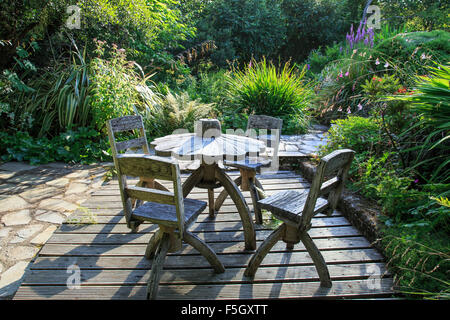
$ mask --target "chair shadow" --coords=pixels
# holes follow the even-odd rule
[[[169,259],[179,256],[181,260],[183,257],[196,256],[201,257],[202,261],[197,269],[205,274],[207,278],[200,281],[193,281],[188,273],[179,272],[177,268],[169,267],[163,271],[164,282],[160,286],[165,294],[160,298],[171,297],[179,297],[180,293],[171,285],[171,279],[175,279],[181,283],[188,283],[193,287],[183,295],[184,299],[198,298],[200,294],[204,296],[206,287],[208,300],[220,297],[223,286],[231,280],[237,283],[251,283],[251,279],[244,277],[238,278],[239,272],[245,267],[254,251],[245,251],[243,247],[243,230],[241,221],[228,225],[225,230],[215,229],[216,225],[212,219],[207,228],[207,223],[195,223],[189,230],[194,233],[203,233],[206,241],[210,240],[212,244],[220,243],[220,250],[216,252],[225,267],[225,274],[215,274],[206,259],[193,248],[185,249],[188,245],[184,244],[181,252],[167,255]],[[105,269],[99,261],[109,252],[118,248],[129,241],[133,241],[147,235],[151,231],[157,228],[157,225],[147,224],[141,226],[141,230],[137,233],[111,234],[112,229],[117,226],[117,222],[103,225],[89,244],[81,244],[52,261],[43,261],[42,269],[52,269],[67,270],[72,265],[79,265],[81,273],[81,287],[94,285],[94,282],[88,284],[89,280],[96,278]],[[135,284],[145,283],[151,269],[151,262],[144,257],[142,251],[142,258],[136,261],[136,265],[129,269],[129,273],[124,280],[116,284],[120,287],[112,294],[111,299],[122,299],[126,298],[137,299],[145,299],[146,286]],[[48,298],[58,297],[67,290],[73,290],[63,283],[59,283],[52,288],[51,292],[44,286],[33,286],[32,290],[41,297]],[[228,265],[222,258],[227,249],[237,244],[242,244],[243,252],[233,252],[233,254],[242,255],[242,265],[240,269],[234,265]],[[86,225],[72,227],[72,231],[81,231]],[[221,241],[220,238],[224,232],[228,232],[226,241]],[[122,209],[117,209],[117,216],[123,217]],[[82,255],[81,252],[93,252],[91,256]],[[109,255],[117,258],[128,257],[121,255]],[[39,262],[32,265],[36,268],[41,267]],[[67,223],[59,228],[67,228]],[[109,283],[110,288],[117,283]],[[89,273],[83,273],[83,270],[89,270]],[[106,210],[115,210],[104,208],[98,208]],[[67,279],[71,274],[67,272]],[[251,288],[251,286],[240,286],[244,287]],[[260,238],[264,238],[263,234]]]

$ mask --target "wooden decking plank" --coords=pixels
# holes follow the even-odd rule
[[[105,245],[97,244],[81,245],[73,244],[48,244],[40,251],[40,256],[58,256],[62,255],[83,256],[94,256],[98,255],[109,256],[128,256],[132,255],[143,256],[147,245],[131,244],[114,245],[104,244]],[[315,239],[315,245],[321,250],[332,250],[361,249],[370,248],[370,243],[363,237],[350,237],[346,238]],[[231,244],[227,242],[221,243],[210,243],[210,247],[216,252],[220,254],[229,253],[239,253],[244,251],[244,244],[237,242]],[[185,255],[183,254],[199,254],[195,249],[188,245],[184,244],[182,249],[178,252],[173,254]],[[283,242],[279,242],[273,247],[272,252],[285,250],[286,246]],[[306,251],[302,243],[295,245],[294,250],[299,251]],[[263,241],[259,241],[256,245],[260,245]]]
[[[227,268],[223,274],[216,274],[210,269],[199,269],[194,272],[190,269],[172,270],[165,270],[162,275],[160,284],[208,284],[251,283],[307,281],[319,281],[317,272],[314,266],[277,266],[275,267],[264,267],[259,269],[253,278],[248,278],[244,276],[244,269],[238,268]],[[104,270],[100,272],[97,270],[80,270],[81,285],[145,285],[148,281],[150,270],[137,269],[135,270]],[[364,264],[350,264],[330,265],[328,269],[331,277],[333,281],[348,279],[346,280],[365,279],[372,277],[380,278],[391,276],[383,263],[366,263]],[[65,285],[68,277],[66,270],[31,270],[28,279],[22,284],[27,285]]]
[[[374,288],[372,279],[362,280],[334,281],[332,288],[321,287],[319,282],[292,282],[270,283],[215,285],[161,285],[159,289],[159,299],[196,299],[203,300],[226,299],[277,299],[281,298],[288,299],[328,298],[328,299],[351,298],[385,297],[392,295],[392,288],[393,282],[391,278],[379,280],[379,285]],[[128,286],[82,286],[78,289],[68,290],[66,286],[22,286],[16,295],[15,299],[133,299],[145,299],[146,287],[138,285]]]
[[[100,196],[98,197],[107,196],[120,196],[120,192],[118,186],[113,188],[103,188],[93,193],[92,196]],[[291,182],[283,182],[283,189],[302,189],[309,188],[310,184],[309,183]],[[190,192],[188,197],[193,198],[206,193],[206,189],[195,188]],[[265,191],[272,190],[279,190],[279,184],[272,184],[262,183]],[[218,188],[214,190],[216,196],[224,189],[222,188]],[[166,185],[167,189],[172,189],[170,185]],[[244,194],[248,194],[248,192],[243,192]]]
[[[83,269],[135,269],[150,268],[152,262],[147,260],[142,256],[135,255],[126,257],[120,256],[72,256],[67,255],[60,257],[51,256],[47,257],[39,256],[31,267],[31,269],[67,269],[71,264],[76,264]],[[323,251],[322,253],[327,264],[359,263],[364,262],[381,262],[383,259],[382,255],[374,249],[348,249],[350,250]],[[301,251],[294,251],[290,252],[269,252],[260,266],[293,265],[312,265],[313,262],[307,252]],[[164,269],[210,268],[209,264],[205,258],[199,255],[168,255],[165,261]],[[224,257],[218,255],[225,267],[240,268],[245,268],[253,252],[228,254]]]
[[[122,210],[117,210],[116,214],[114,214],[114,211],[108,212],[104,212],[104,210],[93,209],[89,212],[97,224],[107,224],[126,223],[125,218],[121,211]],[[198,216],[200,217],[197,219],[197,223],[206,223],[229,222],[240,221],[241,219],[236,209],[234,211],[236,212],[221,212],[212,219],[209,217],[209,213],[207,209],[203,213]],[[66,221],[64,224],[73,225],[80,225],[93,224],[93,222],[86,221],[80,220],[85,216],[85,211],[80,210],[73,213],[69,218],[75,222]],[[322,220],[331,219],[339,217],[343,217],[341,212],[336,211],[330,216],[322,215],[320,214],[314,217],[313,224],[316,225]],[[271,219],[270,217],[270,213],[265,214],[263,211],[263,223],[270,223]],[[98,214],[96,213],[103,213],[104,214]]]
[[[122,208],[122,203],[119,195],[98,195],[81,204],[81,206],[91,208]],[[202,193],[193,194],[189,194],[187,198],[199,200],[207,201],[207,193],[205,189]],[[244,197],[247,204],[252,204],[250,193],[248,192],[243,192]],[[269,196],[276,193],[280,191],[278,188],[273,190],[265,190],[266,195]],[[227,197],[223,204],[230,205],[234,206],[234,203],[230,197]],[[290,187],[288,184],[285,189],[290,189],[297,190],[297,187]]]
[[[62,224],[56,232],[61,233],[73,232],[76,233],[126,233],[131,231],[123,221],[122,223],[110,224],[102,224],[98,223],[94,224],[87,224],[79,226],[75,224]],[[203,222],[194,224],[189,230],[191,231],[204,232],[212,231],[216,232],[224,230],[242,230],[242,226],[240,224],[240,219],[235,221],[235,223],[231,222],[219,222],[212,220],[208,220],[205,215]],[[322,227],[328,227],[351,226],[347,219],[343,217],[333,217],[335,218],[321,219],[317,219],[313,221],[313,228]],[[267,230],[271,229],[269,225],[255,225],[255,230]],[[141,224],[139,233],[148,232],[146,228],[152,226],[152,224]]]
[[[54,233],[47,243],[67,243],[86,244],[95,243],[108,244],[106,243],[115,244],[129,243],[134,244],[146,244],[158,226],[152,225],[144,228],[138,233],[129,233],[128,229],[126,233],[111,233],[106,227],[103,233],[96,233],[92,234],[88,233]],[[207,232],[192,230],[198,237],[208,242],[227,242],[244,241],[244,236],[243,231],[237,230],[222,230],[215,232]],[[346,227],[313,228],[308,232],[313,239],[321,238],[359,236],[362,235],[353,226]],[[256,240],[263,240],[272,233],[272,230],[261,230],[256,233]]]

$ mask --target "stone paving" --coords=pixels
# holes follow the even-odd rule
[[[285,135],[281,135],[280,140],[279,153],[280,158],[284,156],[292,157],[296,155],[300,157],[310,156],[316,154],[319,148],[327,143],[327,135],[328,127],[319,125],[314,125],[308,132],[307,134],[299,135],[293,135],[289,136]]]
[[[106,170],[102,165],[90,166],[71,166],[61,163],[55,163],[38,166],[33,166],[19,162],[10,162],[0,165],[0,300],[12,298],[20,284],[29,263],[61,223],[88,198],[90,194],[102,184]]]
[[[109,165],[80,166],[72,166],[62,163],[55,163],[38,166],[33,166],[19,162],[9,162],[0,165],[0,300],[12,298],[19,287],[24,274],[33,258],[54,232],[90,195],[96,189],[102,185]],[[314,126],[307,134],[295,136],[281,136],[279,151],[279,156],[288,158],[305,157],[315,154],[320,146],[326,144],[326,135],[327,127],[319,126]],[[195,164],[191,163],[179,163],[183,170]]]

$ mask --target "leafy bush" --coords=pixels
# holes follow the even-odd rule
[[[12,90],[3,97],[9,106],[2,111],[8,115],[8,119],[0,120],[0,126],[10,131],[14,130],[29,131],[33,136],[42,137],[47,134],[53,135],[78,126],[90,126],[91,116],[89,103],[91,98],[90,83],[88,72],[88,67],[82,55],[78,51],[73,51],[70,63],[59,62],[51,69],[44,70],[41,75],[36,75],[27,81],[28,90]]]
[[[190,97],[195,100],[199,100],[204,103],[214,103],[217,111],[221,109],[228,99],[227,92],[229,88],[229,78],[231,75],[229,71],[222,69],[215,72],[200,72],[193,80],[190,86],[186,90]]]
[[[401,33],[389,38],[385,39],[375,46],[375,54],[382,60],[389,63],[396,73],[402,84],[409,86],[415,83],[414,74],[423,75],[427,74],[427,68],[434,65],[434,61],[440,63],[444,63],[450,60],[450,32],[439,30],[429,32],[419,32]]]
[[[397,153],[391,152],[393,148],[382,127],[381,121],[374,117],[366,117],[351,116],[346,119],[340,119],[332,121],[332,125],[328,133],[328,143],[321,148],[319,155],[322,156],[338,149],[349,148],[356,152],[349,174],[352,182],[351,188],[357,190],[362,194],[367,197],[378,201],[387,215],[400,218],[406,211],[417,202],[417,192],[410,189],[413,179],[402,172],[399,157]]]
[[[305,68],[299,73],[287,63],[281,68],[277,68],[270,62],[265,59],[258,63],[254,59],[242,70],[235,70],[230,80],[229,91],[231,108],[223,114],[262,114],[281,118],[284,120],[283,127],[283,131],[287,133],[302,132],[306,131],[309,123],[308,116],[309,100],[312,95],[311,86],[303,80],[306,70]]]
[[[98,130],[105,130],[106,120],[134,113],[134,106],[139,102],[139,94],[136,88],[140,85],[145,85],[145,83],[135,71],[135,64],[126,60],[125,50],[113,45],[110,53],[111,58],[107,60],[102,57],[105,55],[105,41],[97,41],[97,57],[91,61],[92,85],[93,95],[91,101],[91,106],[94,124]]]
[[[259,60],[264,56],[276,56],[279,48],[284,43],[286,27],[284,21],[284,17],[281,10],[279,2],[267,0],[219,0],[207,2],[202,14],[202,18],[197,24],[198,33],[197,40],[213,40],[218,48],[211,56],[212,61],[216,64],[222,67],[227,67],[227,61],[237,60],[241,62],[249,61],[252,57]]]
[[[284,15],[286,20],[286,40],[284,45],[280,51],[282,58],[287,59],[292,58],[297,61],[301,61],[305,59],[311,51],[321,46],[327,45],[339,40],[345,33],[346,29],[350,24],[348,16],[351,10],[352,1],[339,1],[291,0],[283,0],[281,6]],[[321,69],[316,71],[314,63],[310,63],[314,72],[320,72]]]
[[[145,129],[146,128],[149,137],[159,137],[173,133],[176,129],[186,129],[193,133],[194,127],[194,122],[201,118],[212,117],[213,108],[213,104],[206,104],[196,100],[192,100],[186,92],[178,94],[174,94],[169,91],[166,95],[157,96],[152,102],[148,103],[146,108],[139,112],[143,116]]]
[[[0,132],[0,137],[2,144],[0,148],[1,158],[4,161],[16,160],[19,161],[28,161],[32,164],[43,164],[56,161],[60,161],[68,163],[79,163],[86,164],[101,161],[110,161],[111,158],[107,151],[109,147],[107,140],[101,137],[100,133],[93,129],[81,127],[75,130],[70,130],[50,139],[46,137],[38,138],[33,138],[28,132],[17,132],[11,135],[5,132]]]

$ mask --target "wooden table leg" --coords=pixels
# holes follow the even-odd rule
[[[215,174],[215,172],[217,164],[208,165],[203,163],[202,162],[201,167],[203,167],[203,174],[202,183],[204,183],[214,185],[216,181]],[[209,216],[210,218],[214,218],[216,213],[214,205],[214,189],[212,188],[208,188],[208,196],[209,212]]]
[[[208,189],[208,196],[209,212],[209,216],[210,218],[214,218],[216,213],[214,205],[214,189],[210,189],[212,188]]]
[[[182,186],[183,194],[183,198],[186,198],[188,195],[192,190],[202,179],[204,174],[203,167],[201,166],[191,174],[185,181]]]
[[[237,186],[234,182],[223,170],[216,166],[215,174],[217,179],[227,191],[237,208],[240,215],[243,226],[244,231],[245,243],[245,250],[256,250],[256,236],[254,227],[248,206],[242,194],[239,190]]]
[[[224,202],[228,196],[228,193],[226,189],[224,188],[219,195],[215,201],[215,210],[218,211],[219,211]],[[240,176],[234,180],[234,183],[238,186],[240,186],[242,181],[242,177]]]

